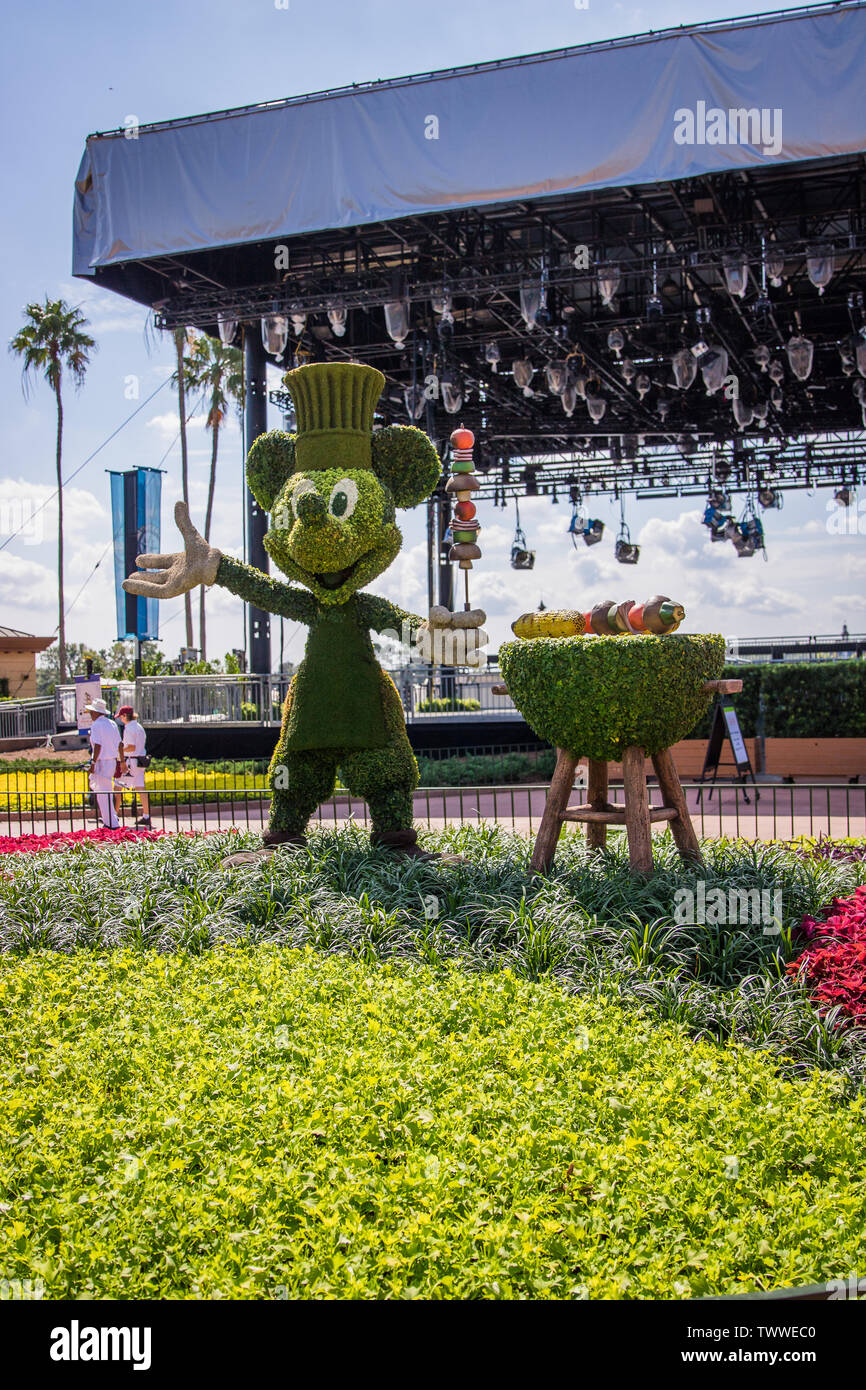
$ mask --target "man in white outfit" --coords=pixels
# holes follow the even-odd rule
[[[109,828],[117,828],[120,824],[114,808],[112,793],[121,735],[117,726],[111,718],[105,700],[97,698],[85,706],[85,710],[91,714],[92,720],[90,731],[92,766],[90,778],[90,788],[96,795],[99,817],[103,825]]]

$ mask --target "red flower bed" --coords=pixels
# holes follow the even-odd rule
[[[857,888],[851,898],[834,900],[828,916],[824,922],[806,916],[800,924],[800,931],[811,943],[799,957],[787,966],[789,972],[796,973],[804,966],[806,978],[818,999],[828,1006],[840,1006],[853,1020],[866,1022],[866,885]]]
[[[115,829],[99,828],[88,830],[50,833],[42,835],[30,834],[16,837],[0,836],[0,854],[27,852],[63,850],[72,847],[89,844],[134,842],[140,840],[154,840],[170,834],[193,836],[223,833],[238,833],[237,827],[228,827],[223,830],[169,832],[164,830],[153,830],[122,827]]]
[[[116,843],[133,842],[142,839],[152,840],[163,836],[166,832],[159,830],[136,829],[121,827],[116,829],[100,828],[89,830],[50,833],[42,835],[32,834],[16,837],[0,836],[0,853],[29,852],[66,849],[73,846],[94,843]]]

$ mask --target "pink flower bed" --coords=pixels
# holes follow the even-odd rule
[[[98,828],[89,830],[50,833],[42,835],[32,834],[15,837],[0,835],[0,853],[14,853],[64,849],[78,845],[106,843],[121,843],[138,841],[142,839],[151,840],[162,837],[166,832],[159,830],[136,829],[121,827],[117,829]]]

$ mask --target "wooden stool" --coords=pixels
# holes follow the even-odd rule
[[[658,822],[668,822],[681,857],[693,863],[703,864],[699,843],[691,821],[684,792],[669,748],[652,755],[651,760],[662,795],[662,807],[650,807],[648,800],[644,750],[632,745],[622,755],[624,803],[612,804],[608,799],[608,762],[590,759],[586,803],[573,807],[568,806],[579,758],[564,749],[557,749],[557,759],[531,861],[533,871],[546,872],[552,864],[563,822],[586,823],[587,848],[596,849],[605,847],[608,824],[625,825],[628,842],[630,871],[634,874],[652,875],[653,869],[651,825]],[[705,682],[703,693],[734,693],[743,687],[740,680]]]
[[[587,846],[591,849],[604,848],[608,825],[626,825],[630,869],[633,874],[650,875],[653,871],[651,825],[657,822],[668,822],[680,853],[685,859],[698,864],[703,862],[697,837],[691,822],[684,793],[669,749],[653,755],[652,762],[663,797],[662,807],[650,807],[648,801],[644,750],[633,745],[625,750],[622,756],[624,803],[614,804],[608,800],[608,762],[590,759],[586,804],[568,807],[578,759],[566,750],[560,749],[531,861],[531,869],[546,872],[552,864],[563,822],[585,823],[587,827]]]

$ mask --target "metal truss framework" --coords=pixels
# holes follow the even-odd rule
[[[307,315],[302,334],[292,335],[281,366],[309,360],[356,360],[377,366],[386,375],[381,421],[407,423],[406,388],[429,392],[420,420],[442,448],[455,423],[475,429],[486,495],[542,484],[660,496],[704,492],[714,453],[731,465],[729,489],[748,491],[775,468],[781,487],[816,487],[853,480],[863,451],[866,383],[852,364],[857,344],[865,341],[866,169],[859,155],[797,164],[783,164],[647,187],[596,191],[400,220],[383,224],[99,269],[96,282],[153,305],[158,327],[192,326],[216,335],[219,319],[237,320],[257,333],[264,313]],[[777,361],[784,371],[764,422],[737,429],[729,390],[706,394],[700,375],[687,391],[677,390],[670,370],[673,354],[700,341],[728,352],[728,371],[745,405],[769,403],[774,385],[766,369]],[[571,418],[546,383],[544,366],[565,361],[607,405],[597,424],[580,397]],[[822,294],[807,278],[806,252],[815,245],[834,251],[834,275]],[[801,382],[792,373],[784,346],[800,334],[815,344],[811,375]],[[383,305],[408,301],[411,327],[402,347],[387,336]],[[729,292],[722,259],[741,252],[749,266],[744,296]],[[521,287],[542,284],[547,302],[530,330],[521,312]],[[598,269],[612,263],[619,268],[620,284],[609,307],[602,301]],[[346,336],[335,337],[326,310],[336,302],[347,309]],[[514,383],[513,360],[528,360],[536,370],[526,391]],[[782,258],[780,285],[770,284],[765,258],[776,250]],[[448,292],[453,322],[434,311],[431,300]],[[460,403],[453,415],[443,409],[443,380]],[[619,353],[607,347],[612,328],[624,335]]]

